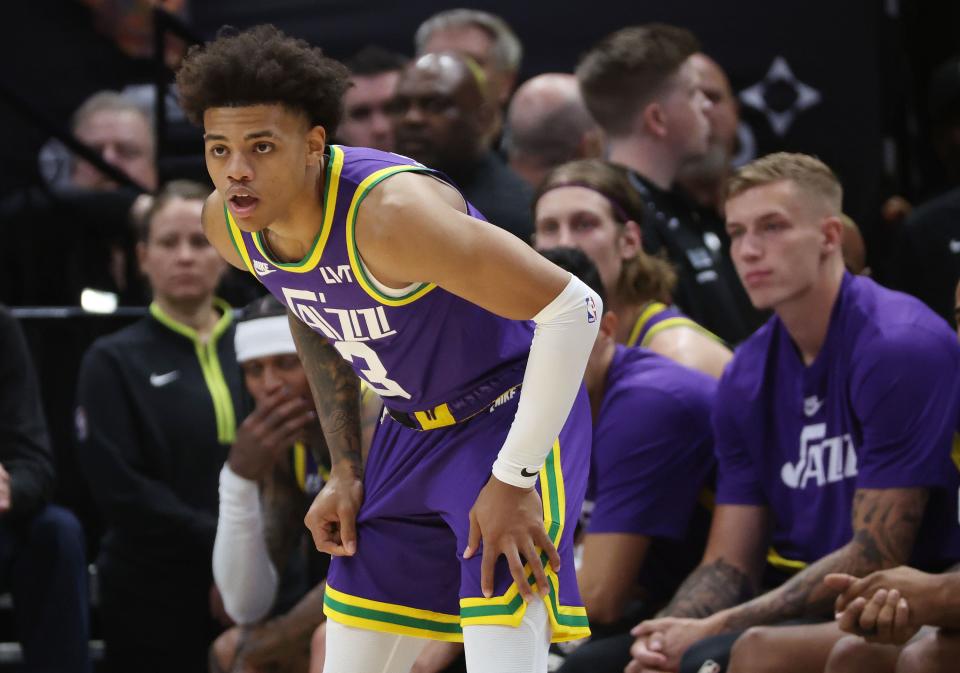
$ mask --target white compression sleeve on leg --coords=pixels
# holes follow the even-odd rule
[[[468,673],[547,673],[551,630],[543,600],[537,599],[530,602],[519,626],[483,625],[466,626],[463,630],[467,668]]]
[[[423,639],[375,631],[344,625],[328,619],[326,623],[326,643],[323,673],[408,673],[428,640]]]
[[[565,422],[580,387],[588,358],[597,336],[602,309],[600,297],[577,277],[572,277],[562,292],[533,318],[536,327],[525,372],[515,419],[493,466],[493,474],[501,481],[519,487],[529,488],[535,484],[544,461]]]
[[[277,573],[269,557],[265,538],[258,487],[257,483],[240,477],[225,463],[220,474],[219,491],[220,499],[218,523],[213,553],[213,574],[227,613],[234,621],[241,625],[254,623],[266,616],[274,600],[278,582]]]

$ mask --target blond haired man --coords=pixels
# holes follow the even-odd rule
[[[829,167],[811,156],[781,153],[763,157],[742,168],[731,181],[725,206],[733,262],[754,306],[774,310],[774,316],[739,348],[719,384],[713,420],[718,467],[717,504],[705,557],[660,618],[639,624],[628,672],[651,670],[820,672],[841,632],[831,620],[835,593],[822,583],[826,574],[839,571],[858,576],[906,562],[938,571],[960,558],[960,530],[956,525],[957,470],[950,464],[950,448],[957,417],[960,350],[949,327],[919,301],[845,272],[842,256],[841,186]]]

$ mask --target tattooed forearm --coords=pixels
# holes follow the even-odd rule
[[[660,612],[661,616],[703,618],[747,600],[753,596],[755,591],[746,573],[720,558],[710,563],[699,567],[691,573],[678,590],[670,604]]]
[[[314,397],[319,419],[330,453],[333,470],[348,469],[357,478],[361,478],[363,469],[360,436],[359,380],[350,366],[329,342],[314,332],[295,316],[287,315],[300,358]]]
[[[732,630],[808,616],[818,617],[831,615],[836,594],[823,583],[823,578],[830,573],[845,573],[860,577],[877,570],[903,564],[909,559],[929,494],[923,489],[860,489],[855,495],[853,509],[853,538],[848,544],[807,567],[778,588],[743,605],[730,610],[724,615],[723,624],[725,630]]]
[[[264,530],[269,556],[278,572],[282,573],[288,559],[302,537],[303,531],[303,514],[309,503],[303,492],[298,488],[293,476],[289,471],[277,465],[270,479],[265,480],[262,492]]]

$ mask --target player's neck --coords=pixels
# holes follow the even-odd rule
[[[166,296],[156,295],[154,300],[161,310],[172,319],[196,331],[201,341],[206,343],[221,315],[213,305],[213,296],[209,295],[199,300],[175,300]]]
[[[679,169],[679,163],[665,144],[646,137],[632,135],[610,139],[608,144],[609,150],[609,161],[627,167],[638,173],[662,190],[667,190],[671,189]]]
[[[616,298],[611,298],[609,310],[613,311],[620,318],[615,335],[615,339],[616,343],[627,344],[631,333],[643,309],[647,306],[649,302],[645,302],[637,304],[618,301]]]
[[[595,424],[598,419],[606,389],[606,382],[611,364],[616,351],[616,344],[614,340],[608,338],[600,348],[596,349],[591,355],[589,364],[584,376],[584,381],[590,402],[592,418]]]
[[[831,316],[842,284],[844,268],[841,261],[831,260],[828,268],[822,275],[819,281],[800,295],[796,296],[777,306],[775,310],[797,348],[804,363],[807,367],[813,363],[823,346],[829,328]]]
[[[298,262],[309,253],[323,224],[323,196],[325,185],[324,170],[322,165],[309,171],[300,194],[290,204],[285,214],[271,222],[264,232],[272,252],[280,262]]]

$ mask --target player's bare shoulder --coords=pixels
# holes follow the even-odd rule
[[[467,212],[466,203],[463,196],[451,185],[427,173],[409,171],[396,174],[376,185],[365,198],[358,212],[358,218],[373,222],[382,221],[388,226],[391,221],[395,221],[394,217],[379,217],[380,214],[395,214],[426,207],[442,208],[449,207],[463,213]]]
[[[218,191],[214,190],[205,201],[202,213],[202,223],[204,232],[208,240],[228,263],[242,270],[247,270],[243,261],[231,240],[224,214],[224,201]]]

